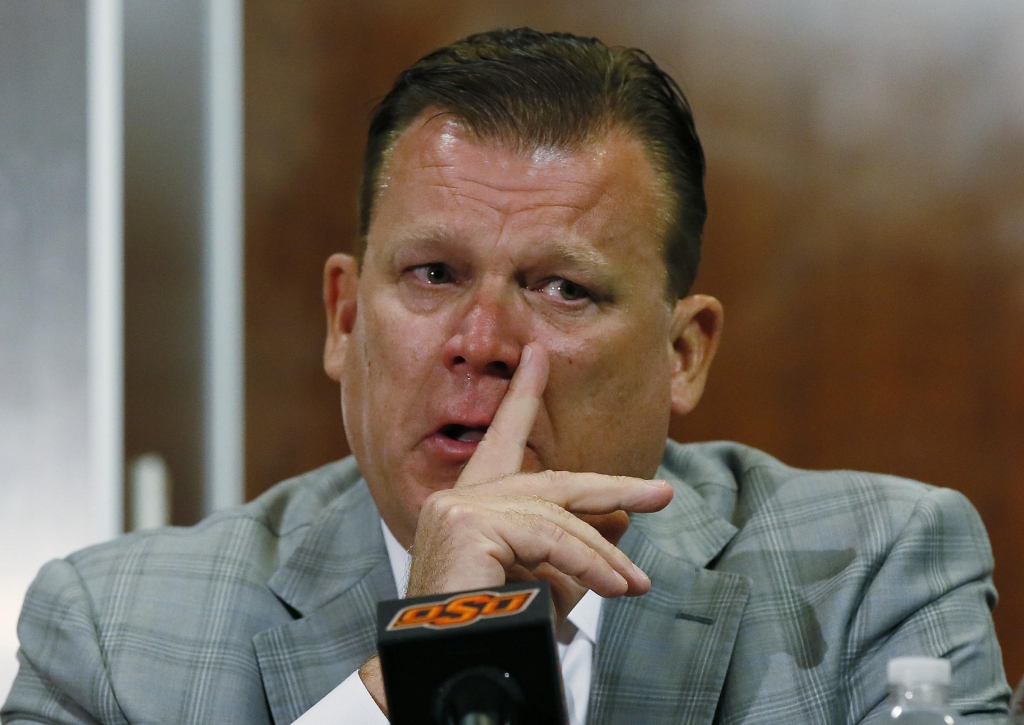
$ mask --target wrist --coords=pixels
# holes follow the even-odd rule
[[[360,668],[359,673],[360,678],[364,686],[384,715],[388,716],[388,711],[379,656],[375,656],[369,660]]]

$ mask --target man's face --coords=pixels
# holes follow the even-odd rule
[[[679,306],[666,300],[662,193],[640,144],[625,132],[613,132],[578,152],[544,150],[526,154],[477,140],[451,116],[425,113],[400,137],[383,171],[361,273],[354,281],[352,262],[330,283],[348,290],[349,305],[329,333],[324,364],[341,383],[342,409],[348,440],[385,521],[403,543],[411,542],[421,504],[430,493],[453,486],[502,400],[525,345],[534,341],[546,349],[550,362],[549,379],[525,455],[524,470],[588,471],[650,478],[660,462],[674,401],[672,382],[681,369]]]

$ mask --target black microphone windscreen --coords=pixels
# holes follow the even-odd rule
[[[382,602],[378,604],[378,645],[391,725],[459,725],[469,722],[503,725],[567,725],[566,709],[554,635],[554,613],[548,581],[538,581],[457,593]]]

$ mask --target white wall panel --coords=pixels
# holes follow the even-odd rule
[[[213,510],[241,502],[243,489],[242,238],[242,17],[240,0],[125,0],[125,148],[126,450],[130,459],[156,453],[166,462],[173,489],[171,520],[177,524],[191,524]]]
[[[206,347],[207,353],[206,396],[206,465],[205,508],[207,513],[243,502],[244,494],[244,443],[243,184],[243,17],[241,0],[208,0],[207,30],[206,117],[207,138],[206,153],[207,188],[205,240],[206,268]]]
[[[120,247],[119,12],[113,0],[94,0],[92,14],[86,0],[4,0],[0,5],[0,207],[0,695],[5,694],[16,671],[16,619],[27,586],[39,567],[47,560],[112,536],[120,529],[121,454],[120,403]],[[90,60],[87,48],[90,32],[103,41]],[[93,93],[91,107],[89,87],[100,88],[102,98]]]

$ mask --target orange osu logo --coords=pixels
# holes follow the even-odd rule
[[[501,594],[488,591],[454,596],[443,602],[435,602],[406,606],[397,613],[386,628],[390,631],[419,627],[438,629],[468,625],[480,618],[492,618],[513,615],[526,609],[540,590],[532,589]]]

